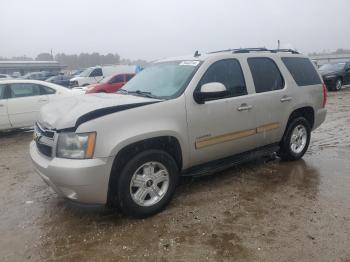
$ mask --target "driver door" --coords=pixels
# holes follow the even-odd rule
[[[12,127],[11,126],[8,116],[7,107],[8,101],[5,95],[5,93],[6,85],[0,85],[0,130],[8,129]]]
[[[350,84],[350,62],[348,63],[347,64],[345,68],[344,84],[346,85]]]
[[[240,153],[253,149],[256,144],[256,124],[254,103],[248,94],[244,76],[241,67],[240,62],[236,59],[225,59],[213,63],[204,74],[197,87],[195,92],[200,90],[201,86],[206,83],[217,82],[222,83],[226,88],[228,94],[224,97],[207,101],[202,104],[195,103],[193,96],[187,96],[186,98],[190,146],[191,162],[196,165]]]

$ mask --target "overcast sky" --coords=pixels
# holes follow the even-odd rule
[[[306,53],[313,51],[331,50],[338,48],[350,48],[350,26],[349,22],[350,0],[122,0],[0,0],[1,11],[0,20],[0,56],[8,57],[21,55],[34,56],[41,52],[62,52],[69,54],[84,52],[118,53],[124,58],[153,60],[164,57],[194,53],[195,49],[204,52],[229,48],[265,46],[271,48],[277,48],[277,39],[281,40],[282,47],[292,47]]]

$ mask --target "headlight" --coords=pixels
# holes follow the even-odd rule
[[[56,156],[61,158],[78,159],[88,159],[93,157],[96,139],[96,135],[95,131],[90,133],[83,133],[79,134],[73,133],[60,133],[58,139]]]

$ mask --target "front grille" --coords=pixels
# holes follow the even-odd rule
[[[36,143],[36,145],[40,153],[48,157],[52,157],[52,153],[53,149],[55,132],[51,130],[49,130],[42,128],[37,122],[34,127],[34,139]]]

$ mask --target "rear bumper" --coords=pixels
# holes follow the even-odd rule
[[[317,110],[317,111],[315,115],[315,119],[313,129],[314,131],[317,128],[325,121],[327,113],[327,109],[325,108],[324,108]]]
[[[59,195],[72,201],[87,204],[97,204],[99,205],[107,203],[108,184],[113,162],[113,157],[82,160],[77,160],[57,158],[49,158],[41,154],[38,150],[35,143],[33,141],[30,145],[30,154],[35,170],[44,181]]]

